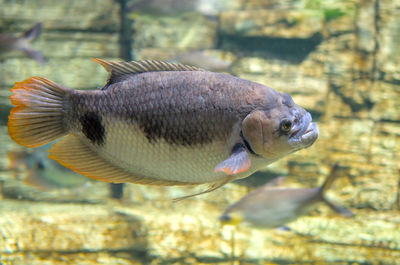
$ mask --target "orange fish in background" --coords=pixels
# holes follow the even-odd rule
[[[12,90],[11,103],[16,106],[11,111],[8,123],[9,134],[17,143],[29,147],[36,147],[62,138],[49,149],[50,157],[65,166],[90,178],[111,182],[127,182],[152,185],[191,185],[211,183],[211,187],[203,193],[213,190],[232,180],[246,177],[288,154],[312,145],[318,137],[318,130],[309,113],[294,103],[290,95],[280,93],[266,86],[226,74],[210,72],[192,66],[156,61],[122,62],[117,63],[94,59],[112,73],[103,89],[88,91],[72,90],[40,77],[33,77],[22,82],[17,82]]]
[[[21,51],[27,56],[37,61],[41,65],[45,64],[45,59],[42,54],[42,53],[34,49],[30,46],[30,42],[34,41],[40,35],[43,23],[39,22],[20,36],[16,37],[4,34],[0,34],[0,54],[2,54],[14,51]]]

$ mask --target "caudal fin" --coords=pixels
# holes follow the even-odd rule
[[[332,184],[336,179],[338,176],[337,172],[339,167],[338,163],[336,163],[332,166],[330,174],[326,179],[322,186],[320,188],[320,194],[323,196],[328,189],[329,189]]]
[[[28,47],[21,50],[27,55],[25,56],[27,56],[37,61],[40,65],[44,65],[46,62],[46,60],[41,52],[38,51],[31,48],[32,47]]]
[[[16,82],[14,87],[10,91],[14,93],[10,97],[12,104],[16,106],[11,110],[8,121],[8,130],[11,138],[21,145],[28,147],[35,147],[43,145],[52,141],[66,134],[67,130],[63,123],[63,102],[67,89],[62,87],[51,81],[40,77],[33,77],[22,82]]]
[[[332,166],[330,174],[325,181],[321,187],[320,190],[321,199],[333,210],[346,217],[350,217],[354,215],[353,214],[349,209],[342,205],[334,203],[329,200],[325,197],[325,193],[337,178],[339,174],[336,174],[339,172],[337,172],[339,167],[338,163],[336,163]]]
[[[26,39],[27,41],[31,41],[35,39],[40,35],[42,27],[42,23],[40,22],[39,22],[25,32],[22,36],[22,38]]]

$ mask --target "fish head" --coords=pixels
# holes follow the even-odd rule
[[[318,137],[319,132],[316,124],[312,122],[312,117],[307,111],[295,104],[289,94],[279,94],[278,98],[268,104],[265,109],[260,109],[250,112],[242,122],[242,129],[243,135],[255,153],[265,158],[275,160],[301,149],[311,146],[315,142]]]
[[[236,211],[237,212],[227,212],[220,216],[219,219],[220,223],[223,225],[229,225],[236,226],[243,222],[244,217],[241,213]]]

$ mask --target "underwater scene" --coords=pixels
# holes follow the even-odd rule
[[[247,265],[298,264],[400,264],[400,0],[246,0],[0,0],[0,265],[119,264],[123,265],[188,264]]]

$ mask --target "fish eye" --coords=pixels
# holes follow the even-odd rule
[[[283,132],[287,132],[286,133],[290,131],[292,127],[292,121],[288,119],[283,119],[281,122],[280,126],[280,130]]]
[[[39,161],[37,164],[38,169],[45,169],[45,165],[44,164],[42,161]]]

